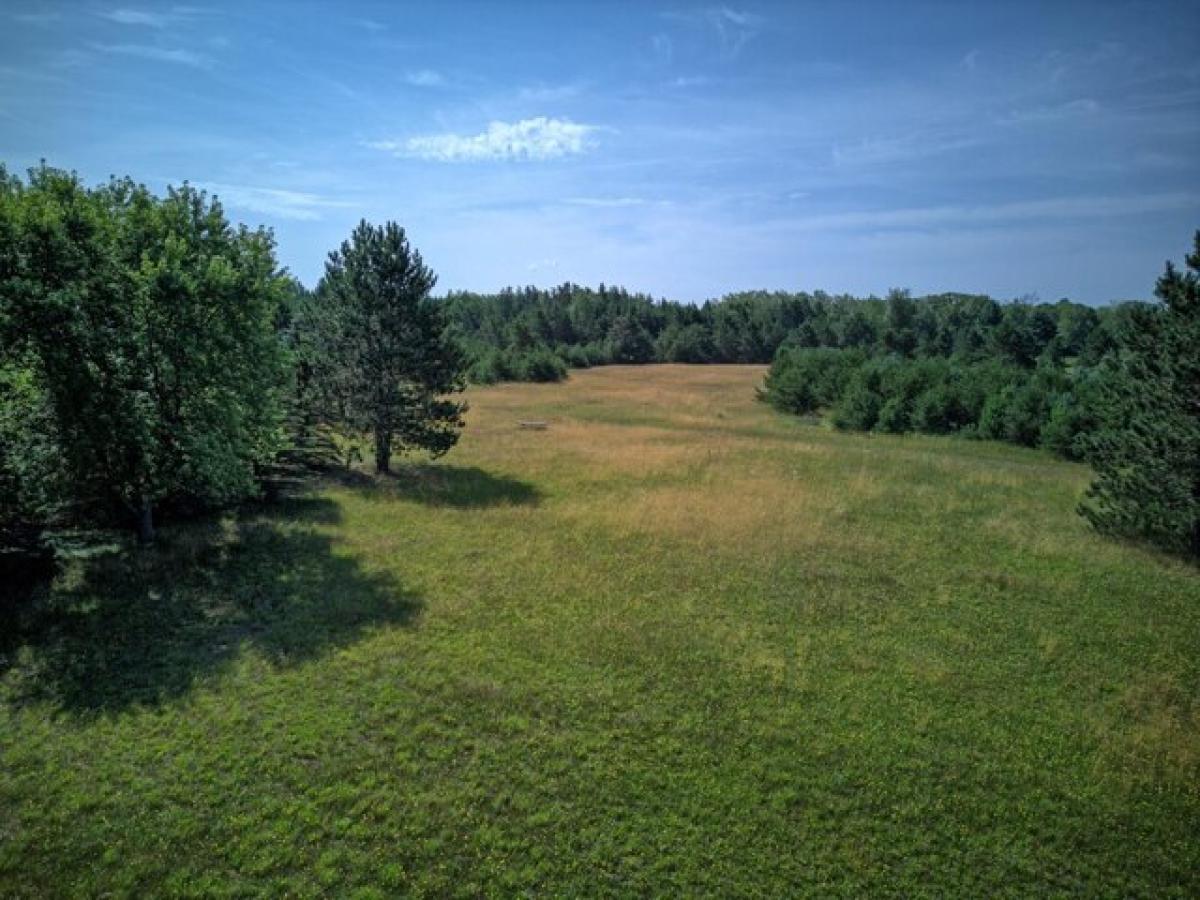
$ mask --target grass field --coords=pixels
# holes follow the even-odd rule
[[[475,390],[464,440],[445,460],[386,479],[352,478],[236,517],[168,528],[153,551],[79,559],[0,642],[0,896],[104,895],[662,895],[1195,896],[1200,894],[1200,578],[1193,567],[1094,535],[1073,511],[1089,473],[1036,451],[949,439],[842,434],[775,413],[752,399],[763,368],[661,366],[580,371],[562,386],[505,385]],[[523,419],[546,419],[546,431],[518,429]]]

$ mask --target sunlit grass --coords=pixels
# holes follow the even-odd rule
[[[752,399],[762,368],[660,366],[579,371],[564,385],[502,385],[473,391],[464,441],[447,459],[385,479],[334,481],[307,497],[214,523],[164,528],[164,545],[141,556],[76,565],[22,621],[22,637],[0,644],[0,894],[329,894],[768,895],[1196,895],[1200,884],[1200,579],[1184,564],[1095,536],[1073,512],[1089,473],[1036,451],[949,439],[842,434],[775,413]],[[544,432],[518,428],[528,418],[548,421]]]

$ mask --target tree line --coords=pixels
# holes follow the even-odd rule
[[[744,292],[699,305],[670,302],[613,286],[507,289],[491,296],[460,291],[434,298],[436,278],[398,225],[361,223],[328,257],[320,283],[310,291],[279,266],[271,232],[230,224],[218,200],[186,184],[158,196],[127,178],[88,188],[76,175],[42,165],[21,179],[0,166],[0,549],[35,546],[47,525],[127,522],[148,542],[159,515],[182,515],[256,496],[290,473],[373,458],[377,472],[387,473],[394,453],[444,454],[458,441],[465,405],[455,397],[469,381],[559,381],[569,369],[616,363],[772,363],[760,396],[786,412],[826,415],[837,428],[894,432],[920,431],[1013,441],[1089,461],[1099,474],[1081,511],[1098,527],[1200,555],[1200,388],[1198,384],[1200,235],[1182,273],[1170,265],[1156,287],[1160,303],[1131,303],[1096,309],[1071,302],[1002,304],[986,296],[954,293],[916,298],[898,289],[881,298],[815,293]]]
[[[280,267],[270,231],[231,225],[217,200],[186,184],[159,196],[126,178],[89,189],[76,175],[42,165],[21,179],[0,166],[0,549],[39,552],[42,529],[51,524],[127,523],[147,542],[154,538],[156,516],[185,514],[254,497],[282,471],[327,460],[334,435],[370,436],[377,470],[388,471],[392,453],[420,449],[437,456],[452,447],[462,426],[462,405],[451,398],[465,385],[465,359],[447,333],[442,306],[429,297],[436,279],[395,223],[377,227],[364,222],[330,255],[318,289],[308,293]]]
[[[617,363],[771,363],[781,347],[832,348],[926,356],[963,352],[997,356],[1027,366],[1049,351],[1060,356],[1100,356],[1109,348],[1112,329],[1103,327],[1111,313],[1064,300],[1054,304],[1000,303],[987,296],[954,293],[917,298],[896,290],[885,298],[830,295],[824,292],[741,292],[697,305],[666,301],[604,285],[595,289],[567,283],[552,289],[509,288],[492,295],[453,291],[443,299],[448,317],[471,360],[472,380],[558,380],[570,369]]]

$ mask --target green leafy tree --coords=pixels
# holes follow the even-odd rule
[[[334,415],[348,428],[372,433],[377,472],[389,473],[392,454],[419,449],[438,457],[451,449],[459,437],[465,405],[446,398],[464,387],[467,361],[447,331],[440,304],[429,297],[437,278],[407,240],[404,230],[392,221],[379,228],[363,220],[339,249],[329,254],[324,278],[317,292],[322,314],[320,363]]]
[[[125,178],[90,191],[72,174],[42,166],[32,171],[27,185],[9,182],[0,207],[6,238],[0,250],[0,307],[14,348],[34,361],[36,380],[47,397],[74,500],[118,504],[134,515],[142,541],[154,539],[154,508],[166,499],[222,504],[256,493],[258,468],[272,458],[279,446],[284,359],[273,327],[283,288],[270,232],[230,227],[218,202],[186,184],[159,198]]]
[[[1135,308],[1123,347],[1109,359],[1105,380],[1106,424],[1086,441],[1088,458],[1098,474],[1080,511],[1101,531],[1145,538],[1168,549],[1184,551],[1200,559],[1200,234],[1197,230],[1184,273],[1169,262],[1154,291],[1163,306]]]
[[[651,361],[654,357],[655,348],[647,331],[639,321],[622,315],[614,321],[607,335],[610,357],[614,363],[645,363]]]
[[[45,393],[38,381],[34,367],[0,349],[0,583],[15,583],[50,571],[53,554],[43,537],[45,527],[58,511],[62,488],[56,429]]]

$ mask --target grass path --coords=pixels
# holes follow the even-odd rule
[[[448,459],[386,479],[327,485],[307,496],[221,520],[166,529],[157,550],[75,564],[0,643],[0,895],[617,895],[1196,896],[1200,885],[1200,576],[1180,563],[1095,536],[1073,512],[1088,472],[1037,452],[987,443],[840,434],[774,413],[752,399],[763,368],[658,366],[579,371],[563,386],[504,385],[472,390],[468,431]],[[546,419],[547,431],[519,430],[522,419]]]

